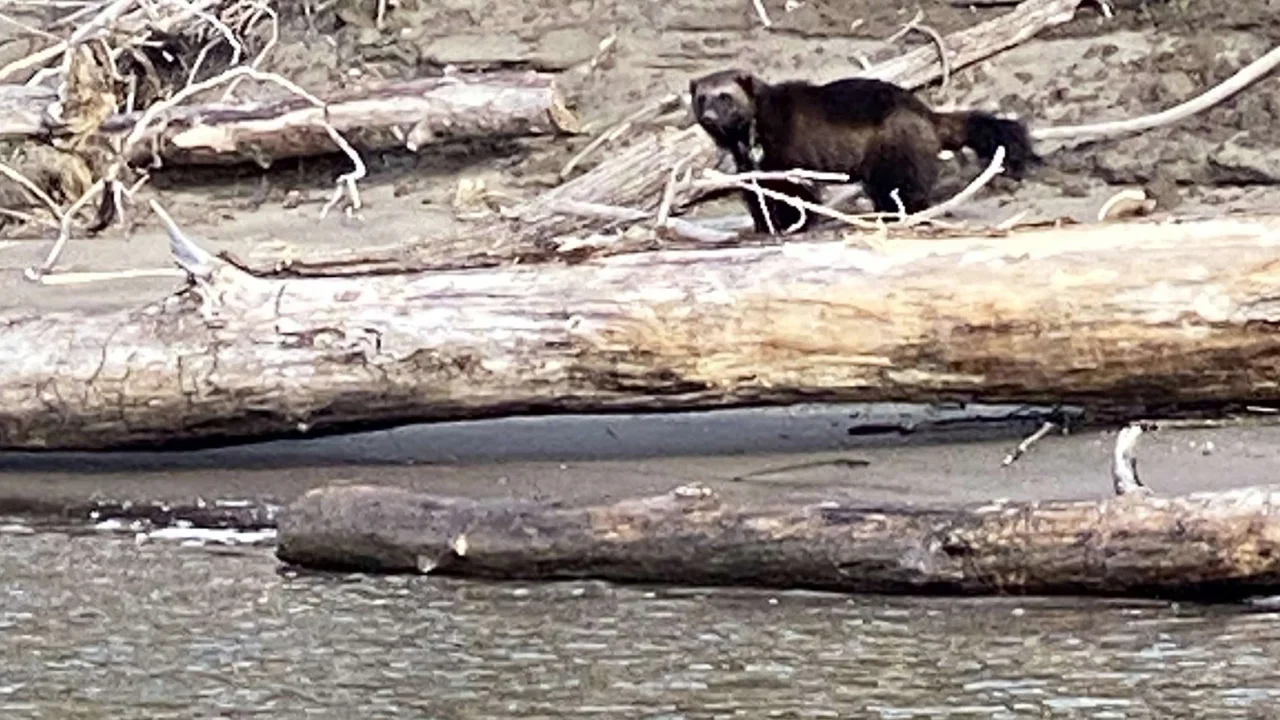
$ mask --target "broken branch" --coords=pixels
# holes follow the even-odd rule
[[[872,249],[838,233],[819,233],[781,245],[742,245],[600,256],[588,246],[572,262],[374,276],[273,279],[250,276],[174,233],[175,258],[202,278],[200,284],[148,308],[106,312],[0,312],[6,347],[24,362],[0,365],[0,449],[96,449],[308,435],[367,427],[531,413],[684,410],[813,402],[970,402],[1064,404],[1085,407],[1090,421],[1196,414],[1280,402],[1273,376],[1280,335],[1257,330],[1275,322],[1274,289],[1280,282],[1280,216],[1018,229],[1003,237],[932,232],[920,238],[890,227]],[[635,242],[657,243],[653,230],[635,226]],[[213,321],[200,311],[204,306],[218,309]]]

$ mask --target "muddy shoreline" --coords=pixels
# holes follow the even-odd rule
[[[1010,467],[1000,461],[1037,423],[1031,419],[997,422],[1010,408],[989,408],[987,420],[964,420],[966,414],[905,406],[810,407],[655,416],[524,418],[408,427],[359,435],[176,453],[0,453],[0,514],[37,527],[87,526],[111,521],[111,529],[128,532],[174,526],[255,530],[272,527],[279,508],[310,488],[333,483],[386,483],[453,497],[526,499],[567,504],[594,503],[667,492],[684,483],[702,483],[730,499],[806,503],[828,500],[874,504],[952,507],[998,499],[1103,499],[1111,494],[1109,464],[1115,431],[1094,429],[1048,436]],[[1138,451],[1144,480],[1163,495],[1273,483],[1280,460],[1280,427],[1253,426],[1210,429],[1166,429],[1145,435]],[[899,431],[873,431],[895,423]]]
[[[148,190],[206,247],[254,262],[413,242],[457,227],[453,199],[461,181],[483,181],[493,191],[526,197],[553,184],[565,162],[609,125],[667,92],[682,92],[691,76],[732,64],[751,67],[767,77],[831,78],[857,71],[863,57],[886,58],[929,41],[915,32],[891,46],[883,41],[914,16],[915,6],[866,2],[767,3],[777,25],[766,31],[746,2],[677,0],[659,5],[531,0],[494,7],[467,0],[394,4],[382,30],[373,26],[370,1],[342,0],[311,16],[284,7],[280,42],[263,66],[311,88],[335,87],[370,77],[406,77],[443,68],[530,67],[556,72],[588,131],[579,137],[443,145],[415,155],[388,151],[367,158],[363,218],[317,217],[345,160],[318,157],[262,168],[168,169],[156,174]],[[244,500],[265,508],[318,483],[348,480],[397,482],[457,494],[596,499],[667,490],[675,481],[720,481],[728,492],[763,492],[808,497],[847,492],[869,501],[954,502],[995,497],[1093,497],[1106,493],[1110,431],[1051,438],[1010,469],[998,462],[1035,422],[993,429],[850,435],[846,410],[801,408],[646,418],[529,418],[406,428],[363,435],[166,455],[0,454],[0,506],[46,516],[83,516],[90,502],[194,504],[196,498]],[[1185,101],[1221,81],[1280,41],[1280,17],[1266,0],[1220,6],[1123,0],[1107,20],[1092,3],[1081,6],[1073,20],[920,92],[933,105],[1012,112],[1036,126],[1102,121],[1151,113]],[[1027,220],[1063,217],[1090,221],[1105,200],[1123,187],[1144,187],[1158,202],[1157,211],[1205,215],[1280,207],[1280,78],[1272,74],[1202,115],[1148,133],[1069,147],[1045,144],[1048,168],[1022,185],[990,188],[954,216],[963,222],[998,222],[1025,211]],[[1144,442],[1143,461],[1156,488],[1170,493],[1271,481],[1277,443],[1269,429],[1167,432]],[[182,279],[130,279],[71,286],[37,285],[21,277],[48,249],[52,232],[9,224],[0,230],[0,311],[139,307],[181,287]],[[69,243],[60,269],[84,271],[171,267],[167,246],[149,215],[132,227]],[[853,453],[873,460],[865,469],[817,465],[764,483],[723,480],[744,472]],[[999,15],[1008,9],[934,5],[926,8],[925,22],[944,34]],[[24,56],[43,41],[0,26],[0,63]],[[579,173],[628,142],[624,136],[581,165]],[[962,182],[978,170],[956,163],[949,182]],[[700,209],[699,213],[741,212],[729,201]],[[601,54],[601,42],[614,37],[611,51]]]

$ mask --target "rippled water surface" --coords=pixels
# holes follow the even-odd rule
[[[304,576],[281,574],[269,548],[214,549],[159,542],[136,545],[131,537],[0,533],[0,718],[178,718],[201,717],[641,718],[1008,717],[1167,718],[1276,717],[1280,688],[1280,615],[1229,608],[1057,601],[911,600],[747,591],[622,588],[599,584],[482,584],[420,577]]]

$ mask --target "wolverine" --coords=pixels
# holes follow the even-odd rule
[[[1004,167],[1008,176],[1021,180],[1029,168],[1042,162],[1032,147],[1026,127],[1020,122],[981,111],[936,112],[911,92],[893,83],[867,78],[846,78],[819,85],[797,80],[771,84],[743,70],[729,68],[690,81],[691,102],[695,118],[717,145],[731,154],[739,168],[765,171],[804,170],[843,173],[860,183],[878,213],[917,212],[928,207],[939,172],[941,149],[956,152],[967,146],[988,163],[999,146],[1005,147]],[[815,203],[817,190],[791,182],[774,189]],[[753,212],[757,232],[766,232],[758,212]],[[777,206],[775,212],[787,214]]]
[[[763,170],[757,156],[759,148],[755,145],[756,127],[751,103],[736,84],[720,87],[723,82],[736,75],[737,71],[725,71],[690,81],[690,88],[693,114],[697,122],[716,144],[730,156],[738,173]],[[793,204],[743,188],[740,194],[751,214],[756,232],[776,234],[789,230],[806,228],[816,220],[815,214],[804,212]],[[787,180],[762,180],[757,183],[762,188],[815,204],[821,201],[816,187]]]

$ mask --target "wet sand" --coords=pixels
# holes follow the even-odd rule
[[[524,418],[407,427],[367,434],[177,453],[0,453],[0,511],[53,511],[95,500],[183,503],[220,499],[282,504],[308,489],[330,483],[389,483],[446,495],[527,498],[583,503],[665,492],[681,484],[700,482],[730,497],[805,503],[826,500],[895,504],[958,504],[996,499],[1105,498],[1111,493],[1109,466],[1115,431],[1087,430],[1069,435],[1051,434],[1009,468],[1000,461],[1037,422],[957,423],[961,411],[928,411],[908,406],[835,406],[664,415]],[[1213,429],[1166,429],[1144,435],[1138,450],[1142,478],[1157,491],[1172,494],[1274,482],[1280,459],[1280,427],[1257,426]],[[996,418],[1010,409],[990,408],[986,415]],[[883,431],[896,423],[915,432]]]
[[[884,43],[915,11],[903,4],[806,2],[777,15],[777,31],[764,30],[748,6],[736,1],[674,1],[653,12],[626,3],[592,2],[591,8],[534,0],[482,9],[471,0],[443,0],[437,3],[394,5],[382,31],[352,2],[308,18],[287,9],[280,44],[263,65],[315,90],[372,75],[393,77],[451,63],[462,69],[514,63],[555,72],[588,131],[579,137],[433,147],[418,154],[371,153],[363,186],[364,221],[317,217],[337,175],[348,169],[343,157],[281,162],[265,173],[256,168],[168,169],[155,175],[137,202],[156,196],[208,250],[227,250],[252,261],[413,242],[454,226],[452,198],[461,178],[484,180],[495,191],[526,197],[554,183],[564,162],[604,129],[665,93],[683,91],[690,77],[736,62],[771,78],[804,77],[821,80],[858,71],[862,54],[894,54],[929,41],[912,36],[892,46]],[[1010,469],[999,461],[1036,424],[850,437],[846,408],[792,409],[649,417],[529,418],[421,427],[349,437],[170,455],[0,454],[0,498],[54,503],[92,498],[240,497],[282,501],[320,483],[345,480],[391,482],[464,495],[510,495],[588,500],[667,490],[675,484],[699,480],[729,493],[915,502],[1107,495],[1111,431],[1049,437]],[[919,92],[934,105],[1016,113],[1036,128],[1133,117],[1165,109],[1198,94],[1266,51],[1280,33],[1280,21],[1268,3],[1246,2],[1230,6],[1122,2],[1111,20],[1084,4],[1073,20]],[[1061,217],[1090,221],[1107,197],[1124,187],[1147,186],[1164,209],[1188,214],[1274,209],[1280,200],[1276,159],[1278,77],[1273,76],[1176,125],[1068,149],[1045,142],[1046,170],[1016,187],[991,188],[957,211],[957,220],[996,223],[1023,211],[1027,220]],[[1166,431],[1145,439],[1139,451],[1144,475],[1158,491],[1177,492],[1268,482],[1276,465],[1277,429]],[[9,227],[0,241],[0,311],[112,310],[154,302],[184,283],[180,278],[120,280],[62,287],[26,283],[20,271],[39,262],[51,243],[50,231]],[[149,214],[134,211],[137,228],[70,242],[60,268],[81,271],[172,267],[166,244]],[[1008,9],[937,6],[928,8],[930,26],[945,34],[1004,13]],[[738,482],[731,478],[760,469],[854,457],[870,465],[828,463]],[[45,40],[0,45],[0,61],[9,62]],[[597,152],[579,171],[617,152],[626,138]],[[614,34],[613,54],[596,63],[600,42]],[[730,200],[698,213],[742,212]],[[966,182],[978,169],[966,165],[950,181]],[[18,30],[5,26],[0,39],[11,39]]]

